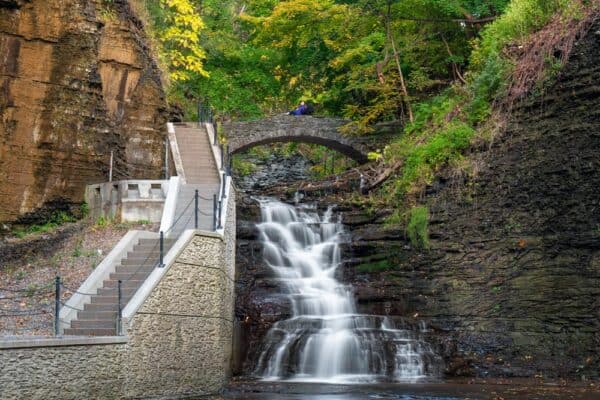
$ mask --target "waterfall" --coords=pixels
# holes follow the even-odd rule
[[[265,380],[315,381],[337,383],[388,381],[414,382],[433,375],[439,359],[428,344],[422,339],[419,330],[406,326],[399,327],[391,318],[384,316],[358,314],[351,287],[343,284],[335,278],[336,269],[341,263],[340,244],[344,238],[343,225],[338,221],[334,221],[331,206],[321,217],[315,209],[307,206],[296,207],[272,200],[262,199],[261,204],[262,223],[257,225],[263,245],[263,259],[282,283],[292,307],[292,317],[275,323],[266,336],[262,344],[255,374]]]

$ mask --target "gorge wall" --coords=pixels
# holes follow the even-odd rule
[[[386,226],[385,221],[391,210],[367,208],[357,199],[356,181],[345,195],[305,190],[308,200],[337,204],[352,239],[342,254],[346,261],[340,271],[343,279],[354,286],[360,312],[396,316],[417,322],[424,321],[433,330],[430,337],[445,360],[445,376],[514,377],[563,377],[575,379],[598,379],[600,338],[600,88],[600,22],[596,22],[584,39],[578,43],[558,80],[545,94],[522,103],[514,112],[507,131],[492,144],[472,149],[470,171],[448,172],[424,193],[423,200],[430,212],[429,232],[431,244],[429,251],[416,249],[409,242],[403,229]],[[261,262],[260,246],[251,222],[259,220],[258,211],[249,199],[238,202],[240,209],[238,229],[238,299],[236,311],[240,324],[238,374],[251,374],[255,359],[257,343],[273,322],[289,316],[289,306],[279,292],[280,286]],[[290,191],[277,193],[291,201],[294,193]]]
[[[82,202],[86,184],[107,181],[110,155],[114,151],[115,178],[159,178],[162,171],[167,107],[158,69],[148,46],[141,21],[135,16],[127,0],[1,0],[0,5],[0,222],[34,222],[55,209]]]

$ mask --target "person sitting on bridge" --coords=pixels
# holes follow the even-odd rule
[[[304,101],[301,101],[300,105],[294,110],[291,111],[287,114],[292,115],[303,115],[307,114],[307,111],[308,109]]]

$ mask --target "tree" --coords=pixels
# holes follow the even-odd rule
[[[200,44],[200,34],[205,26],[193,3],[189,0],[160,0],[161,6],[164,10],[164,18],[163,27],[160,31],[159,37],[162,43],[163,55],[169,67],[170,77],[175,81],[186,81],[197,75],[204,77],[208,77],[203,64],[206,55]]]

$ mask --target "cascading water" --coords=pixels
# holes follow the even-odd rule
[[[321,218],[316,210],[308,207],[295,207],[272,200],[261,200],[262,222],[258,226],[263,244],[263,258],[287,289],[293,312],[292,318],[276,322],[264,339],[255,374],[266,380],[286,380],[343,383],[385,381],[405,381],[412,382],[436,375],[439,359],[428,344],[420,338],[421,334],[418,330],[397,327],[392,319],[384,316],[357,314],[351,288],[336,281],[335,272],[341,261],[339,244],[344,236],[342,223],[332,221],[331,207]]]

